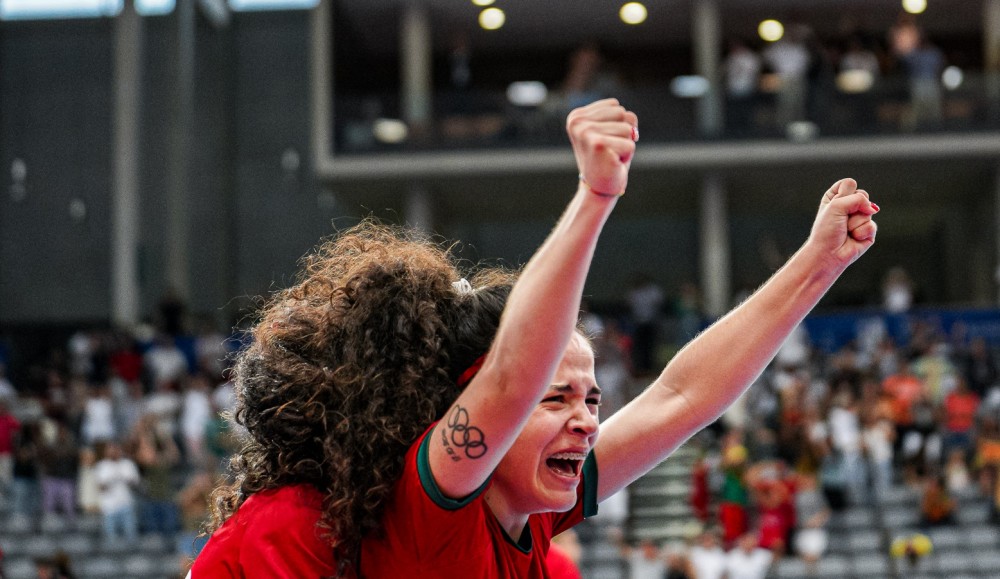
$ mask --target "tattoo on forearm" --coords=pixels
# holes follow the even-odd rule
[[[441,429],[441,440],[447,452],[453,461],[460,461],[461,457],[456,449],[461,449],[465,457],[472,459],[477,459],[485,455],[488,449],[486,445],[483,432],[477,427],[469,424],[470,419],[468,411],[460,406],[456,405],[448,416],[445,424],[446,428]]]

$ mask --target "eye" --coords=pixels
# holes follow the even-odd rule
[[[588,398],[586,402],[587,405],[598,406],[599,408],[602,404],[602,402],[600,398]]]
[[[548,397],[547,397],[542,400],[543,403],[561,403],[565,401],[564,395],[553,395]]]

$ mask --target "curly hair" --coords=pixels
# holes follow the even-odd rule
[[[379,224],[369,219],[326,241],[304,259],[296,284],[273,295],[252,331],[252,343],[238,355],[233,371],[238,400],[233,418],[249,432],[243,448],[230,460],[230,481],[213,492],[211,531],[219,527],[252,493],[291,484],[311,484],[324,495],[320,527],[342,569],[355,561],[362,537],[379,529],[383,507],[402,471],[406,451],[433,421],[441,417],[460,392],[455,378],[490,347],[515,274],[498,269],[481,270],[471,281],[476,290],[463,292],[452,284],[461,277],[450,249],[403,229]]]

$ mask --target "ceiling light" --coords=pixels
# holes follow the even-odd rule
[[[708,80],[705,77],[697,75],[685,75],[676,77],[671,82],[670,87],[673,94],[679,98],[696,98],[704,96],[710,88]]]
[[[784,27],[778,20],[769,19],[761,22],[758,27],[758,33],[763,40],[770,42],[776,41],[782,38],[784,33]]]
[[[382,143],[389,144],[399,144],[405,141],[408,136],[408,126],[402,121],[397,119],[379,118],[373,124],[372,131],[376,140]]]
[[[542,82],[536,81],[517,81],[510,84],[507,89],[506,94],[508,101],[512,104],[516,106],[532,107],[540,105],[545,102],[548,96],[547,87]]]
[[[646,20],[648,12],[645,6],[639,2],[629,2],[621,6],[619,14],[621,20],[627,24],[634,25],[640,24]]]
[[[926,10],[927,4],[926,0],[902,0],[903,9],[907,12],[911,14],[918,14],[922,13]]]
[[[472,0],[472,3],[477,6],[483,7],[491,5],[496,1],[494,0]]]
[[[949,66],[942,72],[942,82],[946,89],[950,90],[954,90],[960,87],[964,79],[964,75],[961,69],[956,66]]]
[[[486,8],[479,14],[479,23],[482,28],[488,30],[496,30],[503,26],[505,22],[505,14],[500,8]]]

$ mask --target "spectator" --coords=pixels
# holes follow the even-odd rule
[[[805,114],[807,95],[807,75],[812,61],[806,41],[811,32],[807,27],[801,24],[796,24],[789,27],[784,37],[765,48],[761,54],[768,69],[776,74],[779,82],[778,86],[776,120],[778,128],[784,131],[791,122],[805,120]]]
[[[944,54],[921,33],[917,46],[912,50],[898,55],[905,69],[909,83],[910,97],[910,109],[903,120],[903,128],[907,130],[929,127],[938,127],[942,118],[942,90],[940,76],[946,64]]]
[[[109,388],[102,384],[90,387],[84,407],[81,428],[82,432],[83,444],[90,446],[116,438],[114,414],[114,409]]]
[[[953,450],[958,450],[965,461],[973,447],[973,431],[980,402],[979,397],[969,389],[967,384],[963,378],[959,377],[956,381],[956,388],[945,396],[943,404],[944,439],[943,444],[945,454],[949,454]]]
[[[146,399],[142,383],[137,380],[126,382],[124,396],[118,400],[116,407],[116,423],[117,427],[116,431],[122,433],[132,433],[139,420],[146,411]]]
[[[897,266],[888,270],[883,280],[882,289],[883,305],[890,314],[899,314],[907,312],[913,304],[914,298],[913,284],[908,274],[904,268]]]
[[[715,531],[707,530],[700,534],[695,543],[690,549],[688,557],[689,565],[688,575],[697,579],[721,579],[726,576],[727,556],[719,544],[719,539]]]
[[[729,40],[728,52],[723,65],[725,74],[726,94],[727,129],[729,133],[738,136],[747,134],[751,130],[753,123],[753,109],[756,100],[762,66],[762,60],[759,54],[750,48],[742,39],[734,37]]]
[[[64,551],[59,551],[53,556],[35,560],[35,567],[38,579],[74,579],[75,576],[72,571],[69,557]]]
[[[205,447],[206,434],[213,414],[212,403],[210,399],[210,381],[207,375],[203,373],[196,373],[189,377],[185,383],[186,387],[183,396],[179,419],[180,429],[184,446],[185,458],[188,465],[203,466],[208,458]]]
[[[718,511],[719,520],[722,528],[722,545],[729,545],[736,541],[748,529],[748,516],[747,509],[749,502],[749,495],[744,476],[747,466],[747,449],[734,435],[731,444],[723,450],[722,470],[724,475],[721,492],[721,500]]]
[[[917,400],[923,395],[924,385],[923,381],[912,372],[909,361],[903,356],[899,361],[897,372],[885,378],[882,383],[882,390],[893,400],[893,421],[897,429],[895,438],[898,451],[906,436],[915,429],[913,411],[913,407]]]
[[[25,424],[15,437],[14,443],[12,497],[13,512],[21,516],[31,518],[37,513],[39,505],[38,470],[38,454],[41,441],[41,429],[39,423],[31,422]]]
[[[876,497],[883,498],[892,486],[893,478],[893,442],[895,438],[895,428],[890,420],[870,412],[866,417],[862,435],[865,453],[868,462],[871,482],[874,488]]]
[[[0,396],[0,494],[5,494],[13,479],[14,454],[16,435],[21,427],[20,421],[9,411],[9,398]]]
[[[170,535],[177,531],[178,523],[177,507],[174,501],[174,489],[171,482],[172,469],[180,462],[180,452],[171,437],[161,434],[155,426],[156,416],[146,415],[140,420],[137,430],[133,433],[136,451],[136,461],[140,470],[143,491],[140,503],[140,527],[143,531]]]
[[[180,381],[189,371],[188,360],[170,335],[161,333],[156,336],[152,345],[143,356],[143,365],[153,387],[158,389],[162,384]]]
[[[98,487],[95,476],[95,469],[97,461],[97,455],[92,447],[82,447],[79,453],[79,463],[77,483],[77,503],[83,512],[89,514],[96,514],[100,513]]]
[[[57,506],[70,525],[74,525],[76,520],[76,484],[78,475],[79,457],[77,442],[72,432],[64,422],[56,422],[56,433],[52,440],[44,442],[40,447],[39,456],[39,467],[41,478],[42,510],[47,515],[55,514]]]
[[[634,549],[626,543],[622,543],[622,553],[627,562],[629,579],[662,579],[668,569],[666,559],[659,546],[652,539],[642,539]]]
[[[6,401],[9,404],[17,399],[17,391],[8,378],[6,372],[6,364],[0,360],[0,402]]]
[[[632,286],[627,292],[626,297],[633,326],[632,369],[638,377],[648,374],[660,366],[655,362],[659,343],[659,332],[660,314],[665,298],[663,291],[651,277],[645,274],[638,274]]]
[[[965,453],[958,449],[954,449],[947,454],[947,461],[944,467],[944,475],[946,483],[946,488],[949,493],[961,495],[965,493],[970,487],[971,482],[970,478],[970,474]]]
[[[773,558],[772,552],[764,548],[758,546],[756,533],[751,532],[743,535],[739,540],[737,545],[726,554],[726,579],[765,579]]]
[[[875,53],[867,48],[859,35],[854,35],[847,40],[845,52],[840,59],[837,83],[845,98],[849,104],[858,128],[864,129],[877,126],[876,103],[874,89],[881,74],[881,68],[878,58]]]
[[[944,481],[940,476],[932,475],[927,478],[921,501],[921,526],[936,526],[954,523],[955,500],[949,494]]]
[[[98,487],[100,509],[103,519],[104,540],[110,544],[120,537],[128,542],[134,542],[138,534],[134,493],[140,482],[139,473],[135,463],[124,455],[122,448],[117,442],[111,441],[105,444],[104,457],[95,465],[95,477]]]
[[[596,101],[620,93],[620,82],[616,74],[608,68],[599,47],[593,44],[585,44],[574,50],[570,56],[569,66],[561,90],[564,102],[562,103],[564,110],[570,110]]]
[[[994,354],[983,337],[976,337],[971,340],[968,350],[963,358],[961,363],[964,375],[971,391],[981,398],[985,396],[991,387],[1000,380],[1000,372]]]
[[[798,488],[795,495],[796,529],[794,536],[795,550],[804,561],[811,567],[815,566],[826,551],[828,544],[828,533],[826,528],[831,512],[823,494],[820,490],[816,476],[811,474],[801,474],[798,478]]]
[[[924,382],[924,392],[930,396],[932,404],[936,406],[942,404],[946,395],[953,389],[959,374],[950,359],[949,346],[944,340],[935,339],[913,363],[913,372]]]
[[[167,381],[158,383],[156,389],[145,399],[144,412],[156,416],[155,427],[161,435],[173,438],[177,436],[178,430],[178,417],[181,407],[182,401],[176,390],[176,382]]]
[[[831,443],[834,449],[841,457],[843,471],[850,501],[857,503],[865,494],[865,471],[861,443],[861,433],[857,408],[854,402],[854,397],[849,389],[844,388],[836,394],[828,414]]]

